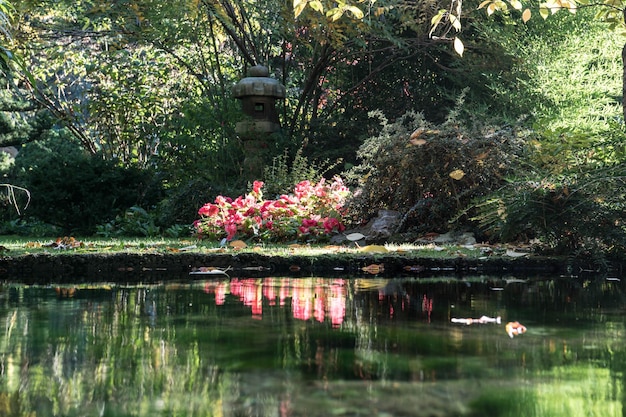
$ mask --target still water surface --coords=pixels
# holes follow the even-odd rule
[[[622,416],[626,400],[624,386],[626,363],[626,295],[621,281],[566,279],[543,280],[488,279],[414,279],[236,278],[149,286],[30,287],[5,284],[0,289],[0,416],[325,416],[567,416]],[[459,324],[451,319],[480,317],[501,317],[501,323]],[[506,322],[518,321],[527,327],[527,333],[511,338],[505,330]]]

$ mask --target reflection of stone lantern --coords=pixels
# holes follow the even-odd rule
[[[276,99],[285,98],[285,87],[276,80],[269,77],[268,67],[258,65],[248,69],[248,76],[239,81],[233,88],[233,96],[242,101],[242,109],[246,119],[236,124],[236,131],[243,141],[245,154],[244,168],[253,179],[259,178],[263,170],[263,154],[268,145],[267,141],[270,135],[280,130],[280,124],[275,104]]]

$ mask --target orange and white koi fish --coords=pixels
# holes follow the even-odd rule
[[[517,335],[520,335],[526,332],[527,328],[518,322],[516,321],[514,322],[508,322],[505,327],[505,329],[510,338],[512,338]]]

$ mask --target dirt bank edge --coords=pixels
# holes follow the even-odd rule
[[[531,256],[520,258],[491,257],[483,259],[473,259],[461,257],[442,259],[427,258],[413,255],[390,255],[334,254],[310,256],[270,256],[254,253],[210,254],[191,253],[153,254],[117,253],[112,254],[34,254],[0,258],[0,280],[28,284],[107,282],[124,283],[151,283],[169,281],[189,280],[195,277],[189,272],[202,267],[224,268],[231,277],[309,276],[332,277],[356,277],[361,276],[396,277],[405,276],[426,277],[446,275],[451,276],[501,275],[528,276],[574,276],[607,274],[621,277],[622,265],[616,262],[598,266],[588,260]]]

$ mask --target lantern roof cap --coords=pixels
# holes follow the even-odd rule
[[[285,87],[276,80],[269,77],[269,71],[267,67],[259,65],[248,68],[248,76],[240,80],[232,89],[233,96],[237,98],[241,98],[249,96],[267,96],[277,98],[284,98],[286,92]]]

